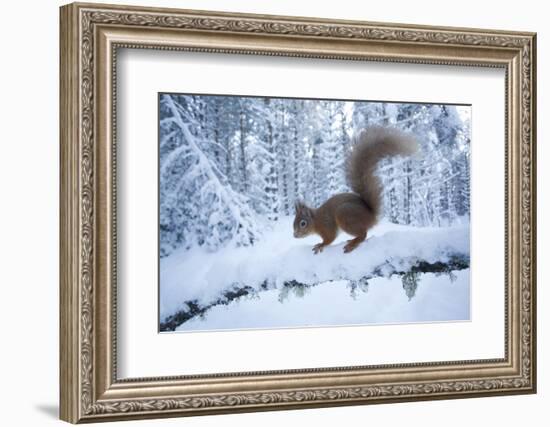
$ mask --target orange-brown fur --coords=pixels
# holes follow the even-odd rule
[[[375,173],[376,164],[383,158],[391,156],[412,154],[416,149],[416,143],[406,135],[394,129],[374,127],[360,133],[355,139],[351,154],[346,164],[346,175],[349,184],[354,193],[342,193],[332,196],[318,208],[312,208],[299,201],[295,202],[296,214],[294,222],[294,237],[301,238],[313,234],[318,234],[323,240],[312,248],[316,255],[333,242],[341,230],[354,237],[344,247],[344,253],[351,252],[362,242],[366,239],[368,230],[376,224],[381,209],[382,199],[382,190],[380,182]]]

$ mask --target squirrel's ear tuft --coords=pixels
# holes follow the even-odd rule
[[[295,204],[295,212],[297,213],[303,210],[304,206],[305,206],[303,202],[300,200],[296,200],[294,206]]]

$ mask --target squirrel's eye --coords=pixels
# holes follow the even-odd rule
[[[300,227],[303,228],[307,225],[307,222],[305,220],[301,220],[300,223]]]

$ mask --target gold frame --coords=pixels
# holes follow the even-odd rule
[[[536,35],[532,33],[377,23],[90,4],[72,4],[61,7],[60,134],[61,138],[60,299],[60,418],[73,423],[82,422],[374,403],[526,393],[536,392],[536,338],[535,295],[536,266],[535,73]],[[170,378],[116,379],[116,201],[114,140],[116,121],[115,111],[116,53],[118,47],[165,49],[342,59],[498,67],[506,69],[506,121],[505,288],[505,355],[503,359],[225,374]]]

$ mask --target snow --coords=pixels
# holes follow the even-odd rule
[[[292,217],[282,217],[270,231],[266,231],[261,241],[252,246],[238,247],[227,246],[215,252],[209,252],[202,248],[180,249],[160,260],[160,320],[186,308],[185,301],[196,301],[203,306],[217,300],[223,291],[231,289],[237,284],[258,289],[267,281],[275,289],[262,292],[261,298],[248,305],[241,301],[233,303],[250,311],[257,311],[253,323],[269,322],[267,313],[276,313],[277,298],[284,281],[295,280],[307,284],[332,282],[312,288],[307,304],[313,304],[313,297],[337,299],[332,293],[347,294],[340,289],[345,286],[341,279],[358,280],[383,265],[399,267],[405,269],[420,258],[429,262],[447,261],[449,256],[457,254],[469,255],[469,225],[463,224],[443,228],[406,226],[383,222],[373,228],[369,233],[368,239],[350,254],[343,254],[344,241],[350,237],[343,234],[320,254],[314,255],[311,250],[312,246],[320,240],[316,235],[303,239],[293,239],[292,234]],[[388,279],[382,278],[369,281],[369,296],[371,281],[373,289],[384,284],[389,288],[399,285],[401,294],[405,294],[402,287],[400,277]],[[469,288],[466,272],[459,272],[461,279],[459,287],[464,294]],[[208,310],[208,318],[214,319],[225,310],[221,307]],[[407,313],[403,311],[402,315],[395,315],[394,322],[406,318]],[[421,281],[435,283],[442,282],[442,278]],[[250,327],[250,314],[242,321]],[[455,317],[456,310],[450,310],[448,316]],[[289,315],[288,319],[279,322],[291,322],[293,317]],[[270,312],[265,304],[274,306]],[[462,310],[469,305],[461,304]],[[257,307],[246,307],[258,303]]]
[[[469,269],[453,273],[456,277],[452,282],[447,275],[437,276],[431,273],[421,275],[415,296],[410,300],[404,292],[401,279],[396,275],[389,279],[379,278],[370,280],[366,291],[357,290],[354,297],[350,296],[350,289],[346,281],[329,282],[308,289],[306,295],[302,296],[291,291],[287,298],[281,301],[281,290],[271,290],[263,292],[256,297],[242,297],[226,306],[220,305],[208,310],[204,317],[196,317],[179,326],[176,331],[185,331],[299,327],[326,326],[341,326],[379,324],[455,321],[464,321],[470,319],[469,288]]]
[[[267,327],[315,324],[411,321],[463,317],[469,283],[464,272],[460,272],[461,282],[448,289],[448,279],[428,275],[388,277],[392,271],[407,271],[420,260],[430,262],[446,262],[451,255],[469,256],[470,170],[470,108],[447,105],[179,94],[164,93],[159,99],[159,142],[160,322],[177,313],[201,312],[210,320],[205,323],[193,318],[181,327],[213,329],[227,322],[226,327]],[[293,206],[296,200],[302,200],[312,207],[318,207],[335,193],[349,191],[345,178],[345,162],[352,148],[353,135],[373,125],[394,127],[415,136],[420,148],[417,156],[382,160],[377,171],[381,183],[384,218],[388,219],[369,232],[369,238],[350,254],[343,254],[344,235],[317,256],[310,249],[321,240],[317,235],[299,241],[292,237]],[[369,277],[387,275],[369,281],[369,294],[391,292],[378,300],[379,307],[370,314],[355,310],[358,305],[349,297],[351,287]],[[428,306],[410,311],[421,300],[416,296],[408,302],[419,276],[422,288],[438,288],[429,294],[453,296],[453,306],[444,305],[446,300],[437,300],[436,307],[447,307],[448,313],[429,313]],[[249,296],[233,301],[224,300],[224,294],[244,289],[251,291]],[[315,286],[289,288],[288,282]],[[359,284],[354,295],[360,300],[364,297]],[[362,306],[368,307],[376,298],[369,296]],[[307,291],[305,298],[290,298]]]
[[[383,102],[174,94],[164,93],[160,98],[159,108],[160,206],[160,257],[166,257],[179,248],[202,247],[212,252],[229,245],[250,246],[262,240],[263,220],[276,221],[292,213],[294,202],[299,199],[316,208],[337,192],[349,191],[345,176],[345,162],[352,148],[353,136],[372,126],[386,126],[398,129],[414,136],[420,148],[416,156],[381,160],[377,172],[381,182],[384,215],[394,223],[418,226],[447,226],[460,217],[468,217],[470,210],[470,107],[430,104],[387,103]]]

